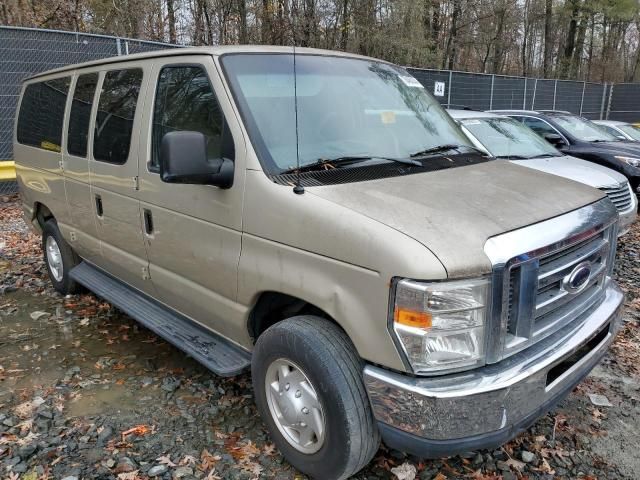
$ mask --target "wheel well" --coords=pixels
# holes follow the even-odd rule
[[[313,315],[325,318],[337,324],[333,318],[321,309],[306,301],[289,295],[278,292],[263,292],[250,313],[248,324],[249,333],[255,342],[261,334],[271,326],[287,318],[298,315]]]
[[[34,207],[34,215],[41,229],[44,227],[45,222],[50,219],[55,218],[50,210],[44,204],[37,202]]]

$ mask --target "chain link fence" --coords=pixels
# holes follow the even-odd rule
[[[12,135],[17,104],[22,81],[26,78],[40,72],[70,64],[79,63],[108,57],[176,47],[168,44],[97,35],[37,29],[6,27],[0,27],[0,161],[12,159]]]
[[[640,120],[640,84],[604,84],[567,80],[539,79],[535,78],[413,68],[408,68],[410,72],[430,91],[435,94],[441,104],[453,107],[483,110],[515,109],[532,110],[565,110],[593,119],[605,119]],[[620,111],[623,107],[627,108],[627,116],[623,119]],[[622,86],[624,90],[618,88]]]

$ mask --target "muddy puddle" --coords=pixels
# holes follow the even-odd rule
[[[117,311],[89,296],[80,299],[33,295],[21,291],[0,296],[0,363],[3,380],[0,384],[0,399],[21,391],[45,390],[72,386],[72,391],[67,406],[66,416],[79,416],[126,410],[147,402],[152,402],[162,393],[155,373],[167,363],[174,369],[192,361]],[[139,390],[129,388],[133,379],[139,383]]]

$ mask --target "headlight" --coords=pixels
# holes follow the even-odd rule
[[[485,355],[485,339],[489,283],[488,279],[472,279],[457,281],[424,283],[408,280],[400,280],[396,286],[393,313],[393,328],[415,373],[440,373],[445,370],[458,370],[483,364]]]
[[[640,165],[640,158],[624,156],[614,156],[615,159],[622,161],[633,167],[639,167]]]

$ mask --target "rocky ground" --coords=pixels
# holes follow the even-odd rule
[[[38,238],[27,230],[14,197],[0,204],[0,479],[132,479],[163,478],[203,479],[306,478],[289,466],[272,444],[255,409],[249,375],[222,380],[103,301],[89,294],[64,298],[54,292],[47,280]],[[443,479],[594,478],[638,478],[640,439],[640,329],[638,309],[640,305],[640,226],[636,226],[620,243],[616,274],[628,297],[624,327],[607,359],[554,411],[539,420],[531,429],[496,451],[480,451],[436,461],[421,461],[381,447],[373,462],[355,478]]]

